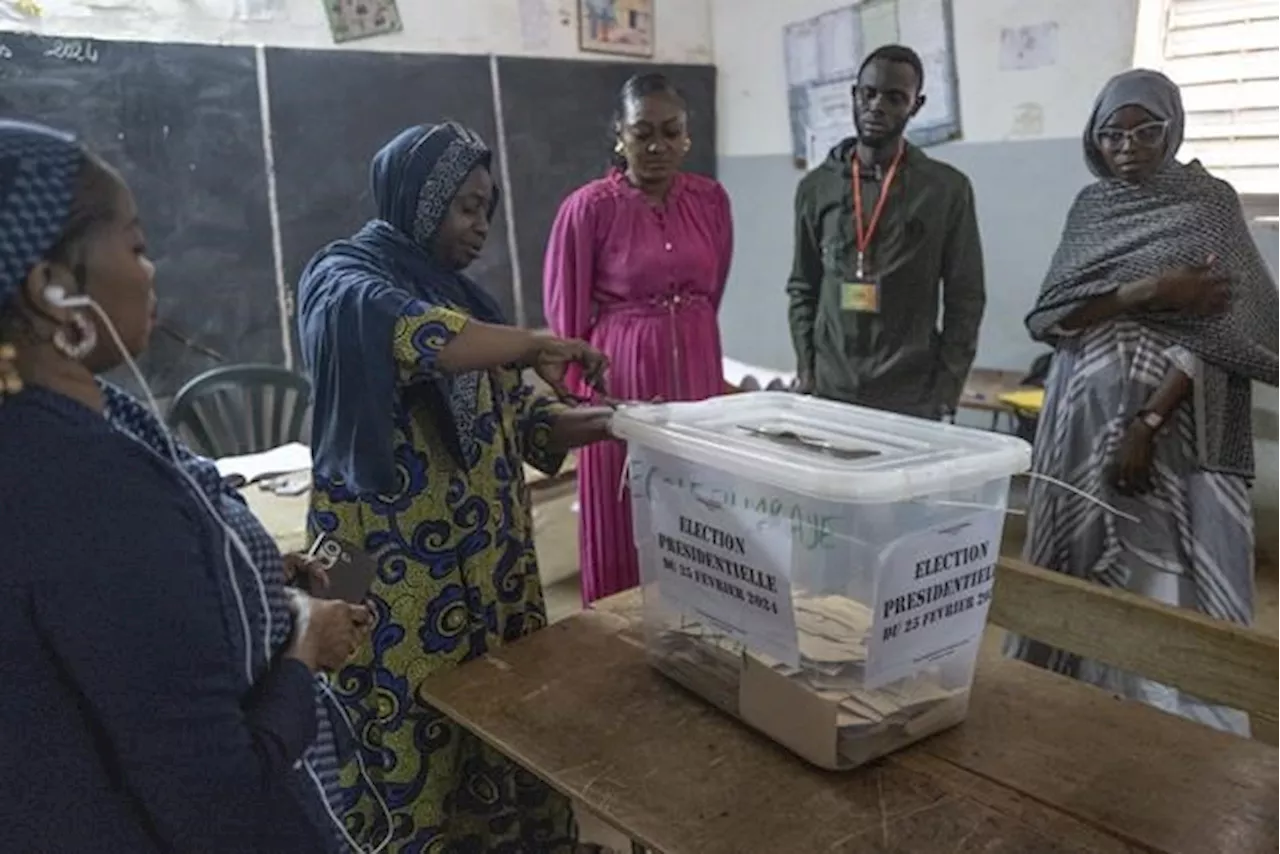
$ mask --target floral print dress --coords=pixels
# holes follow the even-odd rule
[[[392,345],[401,384],[394,411],[394,455],[401,485],[393,495],[359,496],[340,482],[316,482],[309,520],[312,536],[323,530],[361,549],[378,561],[379,570],[370,595],[376,623],[368,641],[333,682],[358,731],[366,767],[394,822],[389,854],[553,854],[574,850],[576,834],[569,801],[416,697],[417,687],[429,675],[478,657],[547,624],[534,550],[531,508],[523,473],[524,461],[552,474],[564,459],[548,450],[551,422],[559,404],[532,391],[514,367],[475,374],[476,415],[464,443],[466,466],[450,454],[425,398],[414,395],[414,382],[435,378],[436,354],[466,324],[466,316],[452,308],[432,307],[397,321]],[[356,839],[377,846],[386,836],[384,810],[354,768],[344,773],[345,823]]]

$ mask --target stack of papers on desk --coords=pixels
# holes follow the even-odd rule
[[[263,452],[239,456],[222,458],[215,462],[220,475],[225,479],[235,480],[247,485],[265,479],[302,472],[310,472],[312,465],[312,456],[308,446],[298,443],[291,443]]]

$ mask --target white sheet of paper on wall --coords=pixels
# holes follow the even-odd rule
[[[920,55],[924,69],[924,88],[927,98],[924,106],[912,121],[916,128],[942,126],[954,122],[956,118],[953,108],[953,96],[955,85],[946,21],[946,5],[943,0],[899,0],[898,9],[899,41],[910,46]]]
[[[785,53],[787,64],[787,82],[789,86],[804,86],[818,79],[820,75],[819,41],[816,25],[812,22],[804,22],[787,26],[784,32]]]
[[[861,58],[862,39],[859,28],[859,16],[857,8],[851,6],[829,12],[817,18],[817,36],[819,75],[822,80],[851,78],[856,74]]]
[[[545,0],[520,0],[518,4],[522,46],[526,51],[545,51],[551,43],[552,13]]]
[[[1058,23],[1050,21],[1032,25],[1002,29],[999,59],[999,68],[1003,71],[1030,70],[1054,65],[1056,61]]]

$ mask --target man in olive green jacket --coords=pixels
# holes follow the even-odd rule
[[[954,413],[974,357],[985,303],[983,260],[971,184],[964,174],[907,144],[903,136],[907,123],[924,104],[921,60],[908,48],[890,45],[872,53],[862,67],[853,91],[857,135],[834,148],[825,162],[803,178],[796,193],[794,263],[788,286],[790,328],[797,356],[800,389],[823,397],[933,419]]]

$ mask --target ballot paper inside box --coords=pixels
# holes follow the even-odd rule
[[[659,670],[814,763],[832,769],[855,767],[963,720],[991,590],[1010,477],[1029,463],[1029,449],[1021,440],[786,394],[762,392],[693,403],[629,409],[615,419],[615,429],[630,442],[628,476],[645,600],[644,621],[651,660]]]

